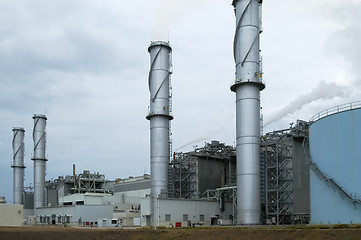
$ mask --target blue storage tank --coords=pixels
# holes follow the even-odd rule
[[[317,224],[340,224],[361,223],[361,102],[357,102],[336,107],[325,111],[315,116],[309,130],[309,142],[311,162],[310,179],[310,223]]]

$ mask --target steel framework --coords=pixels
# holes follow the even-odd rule
[[[266,161],[266,211],[266,215],[270,217],[274,217],[277,224],[291,222],[292,215],[293,197],[292,165],[292,150],[291,135],[289,134],[289,130],[283,130],[281,131],[274,132],[267,134],[264,138],[264,153]]]
[[[83,174],[79,174],[77,178],[77,185],[76,192],[81,193],[91,192],[96,193],[104,193],[106,192],[104,188],[105,182],[105,175],[97,173],[91,173],[88,171],[84,171]]]
[[[177,198],[191,198],[195,197],[195,193],[197,192],[196,180],[197,174],[197,158],[194,154],[190,153],[185,153],[179,152],[181,153],[174,153],[174,159],[171,163],[171,168],[173,179],[172,189],[173,191],[172,197]]]
[[[223,161],[227,164],[228,172],[227,178],[225,182],[226,185],[235,185],[236,180],[235,159],[236,151],[234,147],[226,145],[217,141],[211,141],[211,143],[205,143],[205,147],[197,148],[193,151],[185,153],[181,152],[173,154],[173,159],[170,164],[169,173],[169,196],[176,198],[199,198],[202,193],[199,190],[197,181],[199,168],[198,165],[198,159],[210,159]]]
[[[293,207],[294,205],[294,198],[293,194],[294,192],[293,167],[294,161],[293,156],[294,138],[305,138],[308,133],[308,123],[303,121],[298,120],[295,126],[288,129],[271,132],[262,137],[261,151],[264,158],[265,170],[265,206],[266,218],[271,219],[274,224],[287,224],[294,223],[295,215]]]
[[[215,200],[219,201],[220,206],[221,210],[223,208],[223,204],[225,200],[229,200],[232,201],[232,207],[233,217],[232,222],[233,220],[233,225],[237,225],[237,186],[230,186],[232,187],[228,187],[218,188],[214,190],[208,190],[202,194],[202,199],[209,200]]]

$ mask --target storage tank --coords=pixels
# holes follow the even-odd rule
[[[361,179],[360,175],[361,171],[361,101],[340,106],[326,110],[318,114],[312,120],[309,132],[309,142],[311,162],[310,179],[310,203],[311,217],[310,222],[316,224],[340,224],[361,223]]]

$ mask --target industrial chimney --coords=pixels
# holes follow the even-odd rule
[[[12,131],[13,131],[13,138],[12,142],[13,154],[12,169],[13,167],[13,204],[23,204],[23,200],[24,180],[24,171],[25,167],[24,162],[24,139],[25,131],[23,128],[19,127],[14,127]]]
[[[231,87],[231,90],[236,93],[236,126],[237,158],[237,224],[260,224],[261,207],[260,206],[260,105],[260,91],[266,88],[261,79],[260,54],[260,45],[259,36],[261,31],[260,8],[263,0],[233,0],[232,4],[235,8],[236,20],[236,28],[234,40],[234,56],[236,68],[236,77],[235,81]]]
[[[46,121],[47,119],[45,115],[39,114],[35,114],[33,118],[34,120],[33,138],[34,144],[34,154],[32,159],[34,162],[34,209],[39,208],[44,206],[45,179],[46,162],[47,160],[45,156],[46,144],[46,134],[45,130],[46,126]]]
[[[150,122],[150,155],[151,189],[151,205],[152,223],[154,227],[158,219],[159,211],[157,203],[157,198],[168,195],[168,169],[170,157],[170,122],[173,118],[171,114],[170,103],[170,85],[169,81],[171,72],[170,71],[171,64],[170,55],[172,50],[169,44],[163,41],[155,41],[157,42],[152,42],[148,49],[150,56],[150,70],[148,80],[150,95],[150,107],[148,116],[146,117]]]

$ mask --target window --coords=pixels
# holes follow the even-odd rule
[[[200,222],[201,221],[204,221],[204,215],[202,213],[199,217]]]
[[[183,214],[183,221],[188,221],[188,214]]]
[[[165,214],[165,221],[171,221],[171,214]]]

